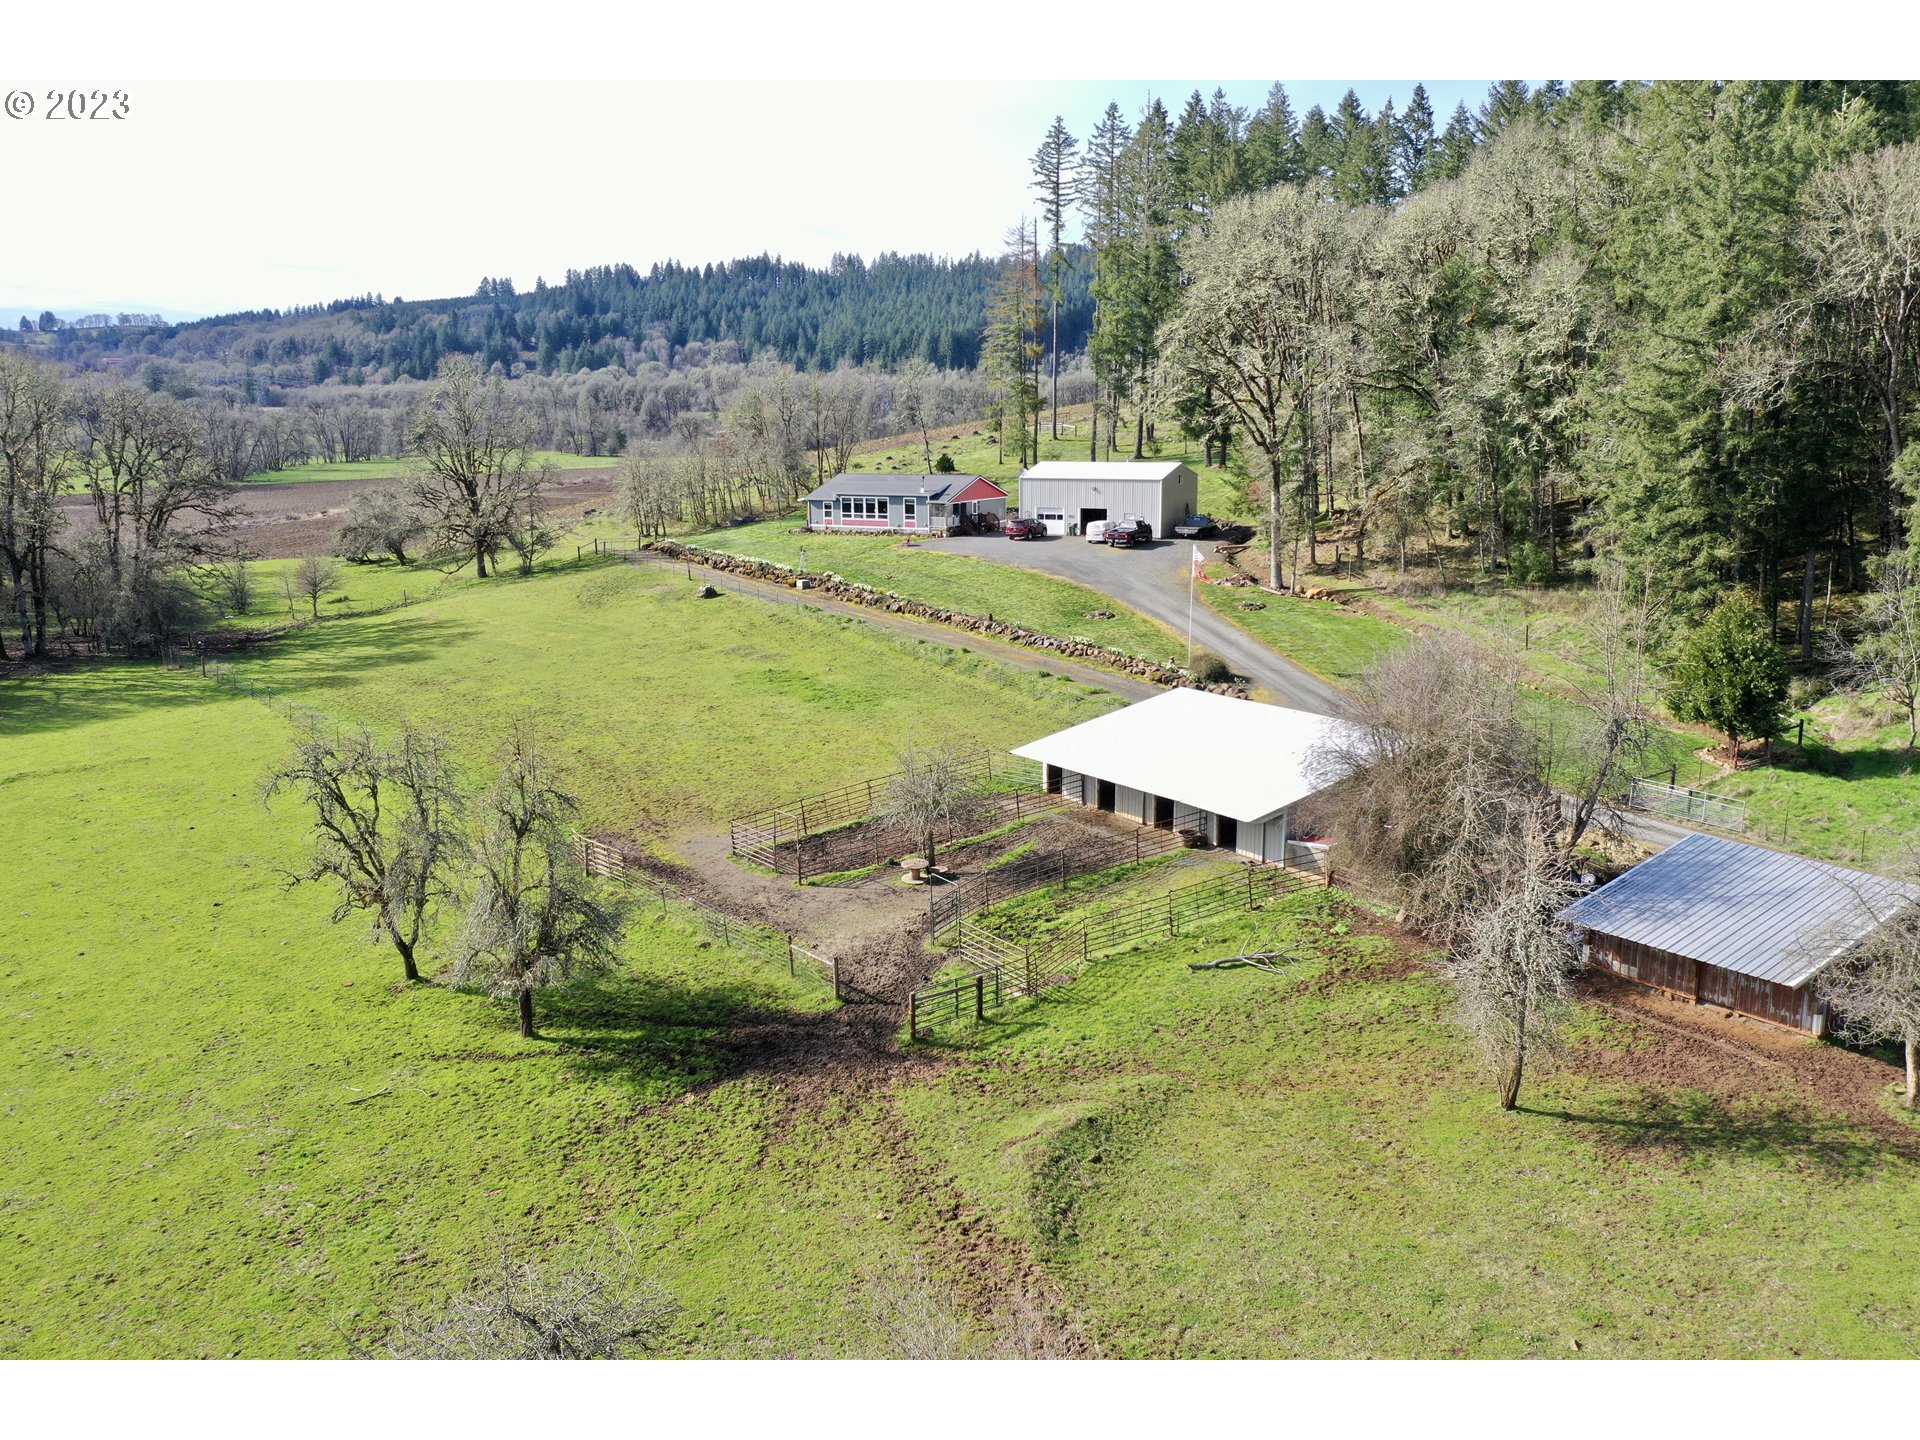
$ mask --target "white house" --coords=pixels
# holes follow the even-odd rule
[[[1316,747],[1337,734],[1343,722],[1321,715],[1224,696],[1191,688],[1177,688],[1014,749],[1012,754],[1041,763],[1047,792],[1159,828],[1199,831],[1209,843],[1257,861],[1319,868],[1325,847],[1292,823],[1295,807],[1328,787],[1315,762]]]
[[[1169,536],[1175,523],[1198,510],[1198,476],[1185,464],[1153,461],[1096,462],[1044,461],[1025,470],[1020,477],[1019,514],[1042,521],[1050,534],[1080,534],[1092,521],[1137,516],[1150,521],[1156,538]]]

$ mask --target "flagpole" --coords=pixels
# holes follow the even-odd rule
[[[1197,567],[1190,559],[1189,567],[1189,614],[1187,634],[1187,668],[1191,671],[1192,661],[1192,630],[1195,588],[1195,575]]]

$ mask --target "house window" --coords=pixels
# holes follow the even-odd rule
[[[841,496],[840,501],[840,516],[843,521],[887,521],[889,513],[889,500],[885,497],[861,496]]]
[[[917,528],[917,500],[908,497],[904,502],[904,523],[903,528]]]

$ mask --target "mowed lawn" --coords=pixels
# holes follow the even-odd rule
[[[458,584],[431,601],[374,615],[328,620],[235,661],[238,674],[336,719],[386,726],[404,719],[444,730],[464,759],[482,765],[515,724],[527,724],[579,786],[589,824],[663,844],[688,831],[724,831],[728,817],[896,769],[896,752],[908,741],[991,745],[1001,750],[1115,707],[1118,698],[1060,677],[1023,672],[952,647],[908,639],[863,621],[725,592],[705,601],[676,569],[606,562]]]
[[[1094,641],[1132,655],[1163,661],[1179,647],[1173,633],[1102,593],[1076,583],[976,557],[906,546],[899,536],[802,533],[796,516],[691,536],[688,543],[797,568],[804,548],[807,568],[932,605],[1016,623],[1044,634]],[[978,542],[984,545],[1010,546],[1017,543],[990,537]],[[1108,612],[1112,618],[1096,618],[1096,612]]]
[[[1314,892],[1287,902],[1289,919],[1249,918],[1209,939],[1177,941],[1104,962],[1033,1010],[987,1032],[974,1055],[903,1098],[915,1140],[1004,1231],[1026,1241],[1061,1286],[1074,1313],[1109,1356],[1913,1356],[1920,1298],[1907,1213],[1920,1198],[1920,1168],[1861,1127],[1806,1109],[1789,1093],[1739,1101],[1601,1077],[1630,1039],[1623,1027],[1590,1017],[1582,1026],[1586,1062],[1529,1082],[1520,1112],[1505,1116],[1445,1015],[1446,993],[1426,972],[1407,973],[1383,940],[1358,937]],[[1231,954],[1254,935],[1301,958],[1295,973],[1189,972],[1185,962]]]
[[[713,1088],[725,1027],[758,1013],[831,1004],[821,987],[714,945],[659,909],[640,915],[617,978],[541,1003],[541,1038],[521,1041],[504,1003],[399,980],[392,952],[364,942],[360,925],[329,926],[330,895],[281,881],[303,852],[305,829],[291,805],[268,812],[256,786],[290,739],[287,725],[256,701],[222,694],[196,676],[109,665],[0,695],[0,821],[13,857],[0,873],[0,1001],[8,1039],[0,1063],[0,1229],[7,1255],[7,1304],[0,1308],[0,1356],[338,1356],[398,1307],[433,1306],[493,1266],[497,1236],[536,1254],[561,1254],[604,1220],[625,1224],[658,1276],[685,1306],[669,1354],[871,1354],[885,1339],[848,1277],[909,1265],[915,1211],[893,1182],[870,1111],[848,1106],[796,1114],[752,1074]]]

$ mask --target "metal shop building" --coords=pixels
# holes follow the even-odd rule
[[[1630,981],[1697,1003],[1708,1004],[1814,1035],[1824,1034],[1832,1018],[1811,983],[1828,964],[1908,905],[1920,903],[1920,887],[1715,836],[1692,834],[1573,904],[1559,917],[1579,932],[1588,962]]]
[[[1198,479],[1195,472],[1185,464],[1143,461],[1111,462],[1044,461],[1026,469],[1020,477],[1018,499],[1020,515],[1042,521],[1050,535],[1081,534],[1092,521],[1136,516],[1150,521],[1156,538],[1169,537],[1175,523],[1198,510]]]
[[[1325,865],[1326,845],[1293,822],[1295,807],[1328,787],[1317,774],[1316,749],[1342,723],[1325,716],[1180,687],[1014,749],[1013,754],[1042,764],[1045,789],[1078,803],[1152,826],[1191,833],[1251,860],[1318,870]]]

